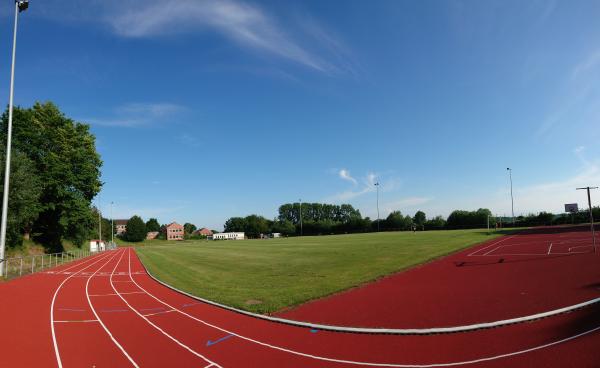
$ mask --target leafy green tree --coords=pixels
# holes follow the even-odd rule
[[[32,233],[36,234],[35,240],[39,241],[50,251],[62,251],[62,238],[68,238],[80,241],[84,236],[90,220],[90,203],[100,190],[102,184],[100,180],[100,169],[102,162],[95,146],[95,138],[91,133],[88,125],[75,122],[63,114],[53,103],[36,103],[29,109],[16,107],[14,111],[13,144],[14,149],[21,152],[33,162],[34,168],[33,172],[39,177],[42,189],[39,199],[40,211],[32,226]],[[2,129],[0,129],[0,141],[5,144],[8,115],[5,111],[2,117]]]
[[[405,228],[406,224],[406,220],[405,218],[400,211],[392,211],[387,217],[385,221],[386,227],[386,229],[391,230],[402,230]]]
[[[194,224],[189,223],[185,223],[184,226],[184,233],[186,234],[190,234],[194,232],[197,228]]]
[[[252,238],[256,238],[260,236],[260,234],[265,234],[269,232],[269,225],[267,219],[261,216],[255,215],[248,215],[244,220],[245,224],[244,231],[248,237]]]
[[[422,210],[421,212],[420,210],[416,212],[413,218],[413,223],[419,227],[417,228],[424,229],[424,225],[426,221],[426,215]]]
[[[287,220],[282,220],[284,221],[277,221],[273,223],[272,228],[272,232],[279,233],[280,233],[287,236],[294,235],[296,230],[295,226],[294,225],[291,221]]]
[[[225,223],[224,227],[224,231],[227,232],[241,232],[245,231],[246,225],[245,219],[241,217],[233,217],[229,219]]]
[[[126,240],[133,242],[138,242],[143,241],[146,237],[147,233],[145,224],[141,217],[134,215],[128,221],[126,227]]]
[[[23,233],[29,234],[33,223],[37,218],[41,208],[39,201],[42,189],[42,185],[38,176],[36,173],[34,164],[26,155],[19,151],[13,150],[11,160],[10,190],[8,208],[6,241],[8,246],[18,246],[22,245]],[[4,171],[6,156],[5,144],[0,147],[0,166],[1,170],[0,179],[0,199],[4,191]]]
[[[159,223],[156,218],[150,218],[146,223],[146,228],[147,232],[160,232],[161,228],[160,224]]]

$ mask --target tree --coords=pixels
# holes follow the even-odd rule
[[[240,217],[233,217],[229,219],[225,223],[224,227],[224,231],[227,232],[241,232],[245,231],[246,223],[244,218]]]
[[[277,221],[273,223],[272,227],[272,231],[276,233],[280,233],[286,236],[294,235],[296,230],[294,225],[291,221],[287,220],[282,220],[284,221]]]
[[[146,226],[141,217],[134,215],[128,221],[126,227],[126,239],[131,242],[139,242],[145,239],[147,234]]]
[[[150,218],[146,223],[146,228],[147,232],[160,232],[161,228],[160,224],[159,223],[156,218]]]
[[[75,239],[79,242],[86,234],[90,219],[90,202],[101,189],[100,175],[101,159],[95,148],[95,138],[90,132],[89,125],[78,123],[67,117],[53,104],[49,103],[36,103],[30,109],[14,108],[13,145],[14,151],[20,151],[32,161],[35,170],[30,171],[39,177],[42,188],[39,198],[40,212],[32,224],[32,232],[36,234],[35,239],[52,251],[62,251],[62,238]],[[0,140],[5,146],[8,115],[5,111],[2,117],[2,129],[0,129]]]
[[[184,226],[184,233],[186,234],[190,234],[194,232],[197,228],[194,224],[189,223],[185,223]]]
[[[413,221],[415,225],[416,225],[423,230],[424,229],[424,225],[426,221],[426,215],[422,210],[421,212],[420,210],[416,212],[413,218]]]
[[[248,215],[244,220],[245,224],[244,231],[249,238],[258,238],[261,234],[269,233],[269,228],[268,224],[267,219],[261,216],[255,215]]]
[[[405,218],[400,211],[392,211],[387,217],[385,221],[386,229],[393,230],[404,230],[406,225],[406,220]]]
[[[42,185],[38,176],[36,173],[34,163],[25,155],[21,151],[13,150],[11,158],[10,190],[8,208],[6,242],[8,246],[18,246],[22,245],[23,233],[29,235],[33,223],[37,218],[41,208],[39,201],[42,189]],[[3,171],[0,175],[0,198],[4,193],[4,171],[6,155],[5,145],[0,146],[0,167]]]

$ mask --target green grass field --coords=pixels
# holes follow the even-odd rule
[[[261,313],[270,313],[351,288],[392,273],[397,272],[501,235],[488,233],[484,230],[452,230],[454,231],[396,232],[259,240],[227,241],[186,241],[182,242],[150,241],[136,248],[140,258],[152,274],[171,285],[195,295],[246,310]]]

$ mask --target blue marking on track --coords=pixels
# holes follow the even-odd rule
[[[201,304],[203,303],[189,303],[187,304],[183,304],[182,307],[187,307]]]
[[[320,330],[315,329],[311,329],[310,332],[312,333],[316,333]]]
[[[207,347],[214,345],[225,340],[235,336],[231,334],[221,338],[214,341],[208,340],[206,344]]]

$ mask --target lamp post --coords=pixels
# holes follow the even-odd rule
[[[511,204],[512,218],[513,228],[515,225],[514,206],[513,190],[512,177],[512,170],[511,168],[507,168],[507,170],[509,173],[510,186],[511,200]]]
[[[114,202],[112,201],[110,202],[111,208],[110,206],[111,224],[111,246],[113,246],[114,242],[114,225],[113,210],[113,206]]]
[[[377,196],[377,230],[379,233],[380,229],[380,222],[379,203],[379,182],[377,182],[373,184],[376,186]]]
[[[11,71],[9,99],[9,110],[6,149],[3,195],[2,210],[0,229],[0,276],[3,275],[3,265],[5,254],[5,248],[7,225],[8,199],[10,175],[11,151],[12,130],[13,108],[14,74],[15,69],[16,47],[16,43],[18,20],[18,14],[28,8],[29,0],[17,0],[15,3],[15,16],[13,38],[13,45]]]
[[[302,215],[302,201],[303,200],[299,199],[299,211],[300,229],[300,236],[303,236],[303,232]]]
[[[593,242],[594,253],[596,253],[596,241],[595,236],[594,221],[591,202],[590,190],[592,189],[596,189],[599,187],[593,187],[587,186],[589,187],[575,188],[578,190],[587,190],[588,203],[589,207],[590,222],[591,226],[591,230]]]

